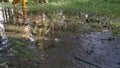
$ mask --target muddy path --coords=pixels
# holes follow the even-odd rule
[[[0,56],[0,61],[2,65],[4,62],[8,62],[7,63],[8,68],[14,68],[12,67],[19,68],[120,68],[120,52],[119,54],[120,48],[120,37],[118,36],[113,36],[113,34],[112,30],[106,28],[101,28],[97,27],[94,25],[91,26],[91,23],[86,23],[82,22],[82,24],[77,23],[73,23],[73,21],[69,25],[69,19],[65,19],[63,24],[62,20],[60,20],[60,24],[62,23],[62,27],[61,25],[54,27],[54,32],[52,32],[52,30],[49,32],[43,37],[43,35],[41,38],[41,32],[39,35],[39,32],[33,36],[35,36],[36,44],[36,48],[32,49],[32,50],[28,48],[29,45],[27,40],[23,35],[24,32],[22,27],[20,28],[14,24],[12,23],[5,23],[6,32],[5,33],[11,41],[9,42],[11,43],[14,54],[13,56]],[[37,27],[38,31],[45,28],[41,27],[41,23],[39,23],[40,27]],[[41,21],[42,18],[39,16],[38,15],[39,21],[36,17],[37,22]],[[59,22],[55,20],[54,22]],[[17,49],[17,50],[15,49],[16,47]]]

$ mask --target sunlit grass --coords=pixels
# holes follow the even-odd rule
[[[0,7],[12,7],[12,3],[11,2],[7,3],[2,2],[1,4],[0,2]]]
[[[116,1],[110,0],[105,1],[103,0],[97,0],[99,1],[93,0],[69,0],[71,1],[61,2],[62,1],[58,2],[51,2],[47,4],[38,4],[34,3],[30,4],[27,4],[28,10],[29,11],[37,12],[41,12],[45,11],[48,12],[62,10],[66,12],[73,13],[81,12],[82,10],[82,12],[93,13],[99,14],[112,15],[120,16],[119,12],[120,10],[119,8],[120,6],[119,0],[114,0]],[[10,3],[1,3],[0,6],[5,7],[12,7],[11,1]]]

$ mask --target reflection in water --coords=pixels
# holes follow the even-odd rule
[[[0,6],[0,51],[1,51],[8,47],[9,46],[8,43],[8,38],[5,34],[4,19],[3,16],[2,8]]]
[[[4,35],[5,28],[4,27],[3,23],[0,22],[0,36]]]
[[[35,47],[35,43],[36,45],[35,38],[34,40],[33,36],[31,36],[29,37],[30,43],[29,47],[30,45],[30,49],[36,48]]]
[[[32,33],[33,29],[32,25],[30,23],[30,19],[28,18],[25,23],[25,30],[24,28],[26,37],[29,41],[27,42],[31,42],[29,44],[29,48],[32,49],[36,48],[35,47],[35,42],[36,44],[34,37]]]
[[[8,47],[8,39],[6,35],[2,35],[0,39],[1,40],[0,43],[1,41],[0,46],[0,50],[2,50]]]

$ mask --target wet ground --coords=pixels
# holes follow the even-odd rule
[[[44,50],[45,60],[44,58],[43,66],[41,63],[41,67],[46,68],[119,68],[120,66],[119,61],[120,63],[120,55],[119,50],[120,45],[119,41],[120,39],[112,37],[112,32],[108,30],[104,30],[100,32],[92,32],[88,34],[82,34],[76,33],[78,34],[72,34],[68,32],[69,33],[64,33],[60,35],[60,33],[55,36],[55,42],[52,44],[50,44],[51,42],[48,43],[51,45],[47,45],[48,47],[46,50]],[[55,46],[51,48],[49,48],[49,47],[49,46]],[[51,62],[52,61],[54,62]]]
[[[18,59],[18,62],[16,63],[19,63],[15,68],[120,68],[120,52],[119,54],[120,48],[120,37],[118,36],[113,36],[113,32],[110,30],[106,29],[102,29],[98,31],[96,30],[90,30],[92,29],[96,29],[86,24],[82,25],[82,26],[79,24],[76,25],[72,24],[72,27],[70,24],[69,28],[63,28],[59,27],[54,30],[54,33],[48,33],[48,35],[41,39],[39,38],[41,37],[37,36],[36,41],[37,43],[36,48],[31,50],[32,52],[32,58],[29,63],[24,62],[24,59],[25,58],[17,57],[20,59],[23,59],[22,63],[21,61],[20,63]],[[21,31],[22,29],[23,28],[19,29],[13,24],[12,25],[7,23],[5,24],[6,30],[6,35],[8,35],[8,38],[11,39],[17,40],[21,39],[23,42],[23,43],[27,44],[26,40],[22,35],[23,32]],[[14,60],[13,57],[12,59],[8,59],[12,57],[6,57],[1,56],[0,59],[1,62],[10,62]],[[10,65],[9,64],[9,68],[12,68],[12,66],[14,67],[14,64]],[[21,48],[20,50],[22,50]]]

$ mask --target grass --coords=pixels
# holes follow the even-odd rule
[[[43,5],[39,4],[35,5],[37,4],[33,4],[32,6],[28,6],[28,8],[32,11],[47,11],[45,12],[53,11],[62,10],[66,12],[76,13],[79,12],[84,11],[82,12],[93,13],[98,14],[111,15],[120,16],[119,11],[120,11],[119,6],[120,8],[120,3],[112,2],[113,3],[109,2],[101,1],[102,2],[94,1],[96,2],[92,1],[88,1],[88,0],[83,1],[85,0],[78,1],[80,0],[75,0],[77,1],[73,1],[64,3],[51,3]]]
[[[46,12],[55,11],[62,10],[66,12],[75,13],[83,11],[84,12],[91,13],[102,14],[107,15],[111,15],[120,16],[119,11],[120,11],[119,6],[120,8],[120,1],[118,0],[106,0],[108,1],[104,0],[96,0],[98,1],[94,0],[71,0],[67,2],[51,2],[47,4],[39,4],[31,3],[33,4],[28,3],[27,6],[29,11],[36,12],[40,12],[44,11]],[[12,4],[10,3],[6,4],[8,3],[3,3],[1,4],[0,5],[0,6],[7,7],[12,7]]]

